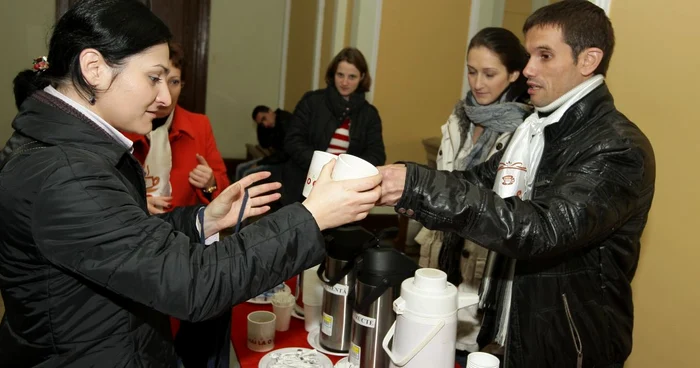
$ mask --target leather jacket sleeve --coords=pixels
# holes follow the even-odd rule
[[[532,259],[553,257],[593,245],[613,232],[639,209],[635,202],[653,195],[653,181],[648,179],[653,176],[653,157],[648,157],[644,147],[637,146],[629,140],[599,144],[578,155],[576,160],[552,176],[535,183],[533,199],[524,201],[516,197],[500,198],[485,181],[495,174],[494,161],[498,162],[500,155],[470,171],[464,172],[437,171],[415,164],[407,164],[407,175],[403,195],[396,207],[401,212],[413,213],[416,220],[430,229],[454,232],[487,248],[516,259]]]
[[[37,247],[47,261],[68,273],[92,283],[95,287],[127,298],[182,320],[198,321],[214,317],[311,266],[320,262],[325,252],[324,240],[313,217],[301,204],[291,205],[248,226],[240,232],[209,246],[200,245],[197,237],[193,242],[187,235],[193,235],[196,207],[188,207],[166,216],[167,222],[157,216],[149,216],[135,201],[125,185],[106,169],[85,161],[57,168],[45,181],[34,205],[32,232]],[[186,231],[184,235],[173,225]]]

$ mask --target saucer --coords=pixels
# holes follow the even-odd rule
[[[307,352],[312,351],[312,349],[297,347],[293,347],[291,348],[283,348],[275,350],[269,352],[259,361],[258,368],[267,368],[269,364],[273,361],[273,354],[280,354],[294,353],[300,350]],[[332,361],[326,356],[319,352],[316,354],[319,360],[322,368],[334,368]]]
[[[342,357],[348,356],[348,353],[342,353],[329,351],[322,347],[319,341],[319,337],[320,331],[319,329],[315,329],[308,333],[307,342],[315,349],[325,354],[329,355],[340,356],[344,356]]]
[[[296,307],[292,309],[292,311],[291,316],[297,319],[304,320],[304,315],[299,314],[296,309]]]
[[[348,360],[348,357],[345,357],[341,359],[335,364],[334,368],[350,368],[350,364]]]
[[[284,290],[291,293],[291,290],[289,286],[283,283],[278,285],[271,289],[255,297],[246,301],[252,304],[271,304],[272,297],[276,291]]]

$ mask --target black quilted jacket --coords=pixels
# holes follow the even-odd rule
[[[199,321],[217,316],[239,303],[320,262],[325,251],[322,236],[311,214],[299,204],[285,208],[256,222],[236,235],[206,247],[199,244],[195,223],[197,207],[181,208],[163,216],[148,216],[143,175],[140,165],[129,152],[82,115],[61,101],[41,91],[26,99],[13,123],[15,132],[2,156],[32,140],[41,141],[46,147],[27,150],[12,156],[0,174],[0,287],[6,310],[0,329],[0,367],[170,367],[176,364],[168,316],[190,321]]]

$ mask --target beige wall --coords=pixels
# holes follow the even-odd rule
[[[277,108],[282,59],[282,45],[285,4],[285,0],[243,1],[212,0],[206,112],[211,121],[218,147],[224,158],[245,158],[245,143],[257,143],[254,123],[251,118],[252,109],[259,104],[264,104],[273,108]]]
[[[293,0],[291,9],[286,77],[285,100],[285,104],[284,108],[289,111],[292,111],[305,92],[312,90],[313,74],[313,67],[315,40],[317,6],[317,2],[313,0]]]
[[[337,4],[336,1],[329,1],[325,3],[321,45],[318,83],[316,88],[326,88],[325,76],[326,70],[331,61],[334,56],[333,43],[334,27],[335,27],[334,23]]]
[[[421,0],[385,0],[383,4],[377,69],[373,104],[378,108],[383,124],[387,161],[406,160],[425,162],[425,155],[421,142],[424,137],[440,136],[440,127],[446,120],[460,96],[463,76],[469,23],[470,1],[456,0],[441,0],[438,4]]]
[[[0,59],[0,144],[4,145],[5,141],[9,138],[12,133],[11,123],[17,111],[12,90],[12,81],[19,71],[30,68],[33,59],[43,55],[47,55],[50,33],[54,23],[55,15],[55,1],[41,0],[24,0],[20,1],[0,1],[0,44],[4,51]]]
[[[533,8],[532,0],[506,0],[502,27],[507,29],[514,33],[524,43],[524,37],[522,33],[522,29],[526,19],[532,12],[532,6]]]
[[[653,206],[642,242],[642,257],[633,283],[635,308],[634,345],[632,357],[626,367],[636,368],[669,367],[698,367],[697,350],[700,340],[698,329],[700,325],[700,272],[698,268],[700,257],[700,244],[696,232],[700,219],[697,209],[700,205],[697,192],[700,174],[694,163],[700,155],[700,128],[697,107],[697,88],[700,82],[697,72],[700,61],[700,52],[697,46],[700,34],[697,24],[698,6],[696,0],[681,0],[670,2],[647,0],[612,0],[611,16],[617,39],[617,43],[609,76],[609,82],[618,107],[647,134],[655,150],[657,169],[656,191]]]

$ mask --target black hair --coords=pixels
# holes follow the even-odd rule
[[[475,47],[484,47],[496,54],[501,62],[506,68],[507,72],[511,73],[516,71],[520,73],[518,79],[509,86],[507,100],[512,101],[516,99],[526,99],[527,95],[527,78],[524,76],[523,71],[527,64],[529,59],[528,53],[515,34],[505,28],[491,27],[487,27],[478,32],[471,40],[468,47],[468,51]]]
[[[252,115],[252,119],[255,121],[258,114],[261,113],[266,113],[270,111],[270,109],[268,106],[262,105],[257,105],[253,110]]]
[[[610,20],[600,7],[588,1],[580,0],[565,0],[540,8],[528,17],[523,27],[523,32],[526,33],[534,27],[542,27],[549,26],[561,29],[565,43],[571,47],[574,61],[576,63],[581,52],[587,48],[595,47],[603,50],[603,58],[594,73],[606,75],[613,52],[615,41],[614,31]]]
[[[125,59],[153,46],[166,43],[171,39],[171,33],[166,25],[142,3],[136,0],[82,0],[69,9],[56,23],[50,40],[48,58],[49,68],[37,73],[31,70],[22,71],[14,79],[14,87],[15,101],[18,108],[26,98],[38,89],[42,89],[50,84],[55,85],[71,82],[78,92],[89,101],[96,94],[96,88],[88,83],[82,74],[79,57],[81,52],[89,47],[99,51],[108,65],[116,67],[121,65]]]

